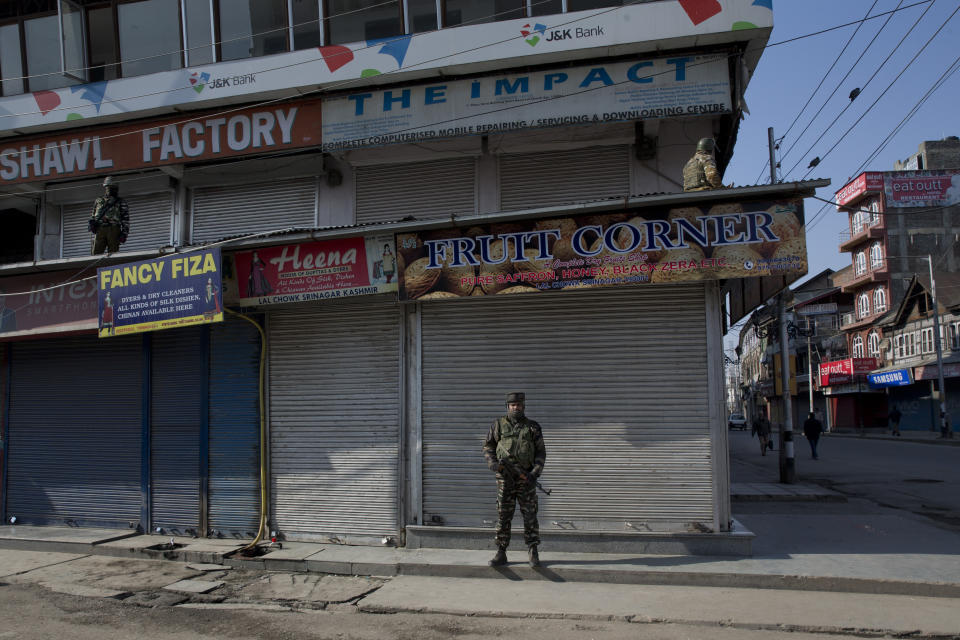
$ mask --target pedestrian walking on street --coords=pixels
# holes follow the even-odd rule
[[[483,446],[483,452],[490,470],[496,473],[498,495],[497,504],[498,516],[495,539],[498,551],[489,562],[490,566],[500,566],[507,563],[506,551],[509,545],[511,534],[511,524],[518,502],[523,517],[524,538],[527,548],[530,567],[539,567],[538,547],[540,540],[537,516],[538,502],[536,482],[543,470],[546,454],[541,425],[525,416],[525,393],[513,392],[506,395],[507,413],[494,421],[487,434]]]
[[[817,448],[821,433],[823,432],[823,424],[816,418],[814,413],[810,412],[807,419],[804,423],[803,427],[803,431],[810,445],[812,457],[814,460],[818,459],[818,455]]]
[[[888,416],[888,422],[893,436],[901,436],[899,425],[902,415],[895,404],[893,409]]]
[[[766,416],[762,415],[754,422],[753,429],[759,440],[762,455],[765,456],[770,445],[770,440],[771,426],[769,421]]]

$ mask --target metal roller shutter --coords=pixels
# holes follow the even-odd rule
[[[692,522],[712,522],[712,467],[708,415],[704,287],[694,285],[521,296],[424,304],[422,310],[422,425],[423,523],[487,528],[495,523],[495,480],[485,466],[481,450],[483,438],[494,418],[504,412],[504,393],[526,391],[528,415],[543,425],[548,457],[542,481],[554,490],[551,496],[540,495],[540,528],[606,531],[671,530]]]
[[[130,234],[128,239],[120,248],[120,252],[156,250],[171,243],[171,234],[174,198],[172,190],[155,193],[123,196],[129,206],[130,214]],[[88,229],[88,221],[93,209],[93,202],[65,204],[61,207],[63,231],[62,241],[63,245],[62,257],[74,257],[90,255],[92,247],[92,236]]]
[[[270,353],[271,487],[275,525],[288,537],[301,539],[352,538],[362,541],[369,536],[395,535],[398,531],[398,472],[400,407],[399,360],[399,308],[385,298],[374,302],[326,305],[321,309],[306,311],[285,311],[272,314],[269,321]]]
[[[203,353],[204,344],[202,328],[196,327],[156,332],[150,335],[152,352],[151,363],[151,484],[150,488],[151,510],[151,528],[199,534],[200,504],[200,444],[202,435],[202,395],[205,390],[206,380]]]
[[[308,177],[251,184],[196,188],[193,192],[191,242],[196,243],[205,242],[230,236],[291,228],[315,227],[317,199],[317,177]]]
[[[408,216],[423,219],[446,217],[452,214],[472,214],[475,210],[475,186],[476,160],[472,158],[462,158],[415,163],[368,166],[361,166],[356,169],[356,220],[358,224],[391,221],[397,221]]]
[[[93,337],[15,343],[12,347],[12,367],[9,418],[9,455],[7,516],[15,516],[20,524],[69,524],[75,526],[125,527],[141,522],[141,469],[143,356],[141,337],[124,337],[99,340]]]
[[[260,495],[259,470],[259,382],[260,336],[256,328],[244,320],[231,319],[210,327],[210,342],[208,528],[213,535],[251,537],[255,535],[259,525]]]
[[[605,198],[627,196],[630,192],[630,166],[629,145],[615,145],[560,151],[503,155],[500,161],[501,207],[504,211],[587,201]]]

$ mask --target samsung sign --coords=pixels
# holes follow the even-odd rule
[[[908,369],[895,370],[877,373],[872,373],[867,375],[867,381],[872,388],[878,388],[902,386],[906,386],[911,384],[910,374]]]

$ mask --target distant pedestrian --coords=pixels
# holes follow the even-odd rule
[[[754,422],[753,429],[759,440],[762,455],[766,456],[770,441],[771,426],[769,421],[766,416],[762,415]]]
[[[902,415],[895,404],[893,410],[888,415],[888,422],[892,435],[899,437],[901,436],[899,426],[902,416]]]
[[[810,412],[803,426],[803,431],[810,445],[812,457],[814,460],[818,459],[818,455],[817,448],[821,433],[823,432],[823,425],[815,416],[814,412]]]

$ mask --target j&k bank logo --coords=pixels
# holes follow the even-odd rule
[[[526,42],[531,46],[536,46],[540,41],[546,30],[546,26],[537,22],[531,28],[531,24],[525,24],[521,29],[521,34]]]
[[[546,26],[537,22],[532,26],[528,23],[521,28],[521,34],[526,42],[531,46],[535,46],[542,40],[545,42],[552,42],[585,38],[599,37],[604,35],[604,27],[599,25],[594,27],[581,27],[558,29],[548,31]]]
[[[205,72],[194,72],[189,76],[189,81],[192,88],[199,94],[201,93],[210,79],[210,75]]]

